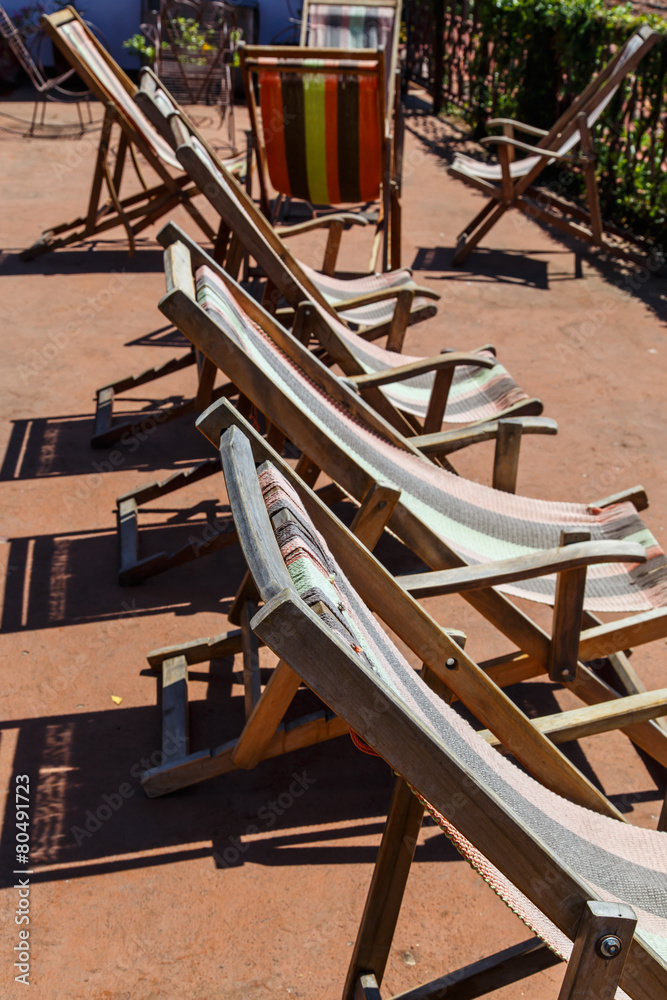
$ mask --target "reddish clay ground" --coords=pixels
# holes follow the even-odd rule
[[[161,252],[151,230],[130,260],[121,233],[23,264],[17,255],[47,227],[83,213],[98,136],[78,141],[27,140],[2,133],[0,272],[2,452],[3,722],[0,763],[7,799],[0,853],[3,919],[0,997],[22,997],[22,985],[14,983],[14,776],[28,773],[31,785],[31,996],[52,1000],[296,998],[331,1000],[340,994],[391,790],[387,768],[342,739],[157,800],[146,799],[136,777],[160,743],[157,684],[144,659],[150,648],[221,631],[243,568],[237,552],[225,551],[127,590],[117,584],[115,497],[211,453],[189,420],[148,428],[144,440],[124,449],[114,467],[89,446],[96,387],[169,358],[176,340],[156,307],[164,288]],[[667,366],[665,279],[637,277],[631,289],[625,270],[589,254],[575,280],[573,248],[531,222],[510,213],[460,271],[450,267],[456,234],[480,207],[479,197],[447,177],[446,164],[460,138],[456,125],[437,123],[415,99],[407,120],[403,261],[414,266],[417,279],[443,295],[437,318],[409,332],[406,350],[423,354],[493,342],[502,361],[560,424],[559,436],[525,441],[518,489],[532,496],[590,501],[641,481],[652,502],[645,519],[659,538],[667,538],[664,389]],[[424,828],[385,983],[387,993],[409,988],[524,938],[524,929],[431,826]],[[649,767],[620,735],[589,739],[571,753],[636,824],[655,826],[665,785],[660,767]],[[238,664],[228,660],[196,668],[191,686],[193,750],[219,743],[238,732],[241,710]],[[174,496],[143,520],[148,552],[180,533],[197,534],[225,500],[222,479]],[[507,648],[458,598],[431,604],[441,621],[467,630],[471,655],[481,658]],[[192,393],[191,371],[136,393],[136,408]],[[575,702],[545,682],[525,685],[519,695],[529,713]],[[665,641],[637,651],[634,661],[651,686],[664,686]],[[556,997],[562,968],[493,997]],[[459,471],[488,481],[490,450],[483,446],[459,457]],[[368,251],[366,235],[346,233],[345,265],[361,265]],[[30,104],[4,100],[1,110],[27,116]],[[87,837],[86,819],[106,805],[99,828]],[[317,242],[301,241],[300,256],[316,262]],[[302,796],[292,794],[296,774],[308,785]]]

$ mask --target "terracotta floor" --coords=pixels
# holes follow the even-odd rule
[[[129,260],[121,232],[23,264],[17,255],[46,228],[84,212],[98,134],[76,141],[30,140],[2,131],[0,135],[0,407],[3,702],[0,765],[7,801],[0,847],[2,924],[0,998],[23,995],[15,976],[15,775],[28,774],[31,788],[30,980],[34,997],[56,1000],[294,998],[333,1000],[340,994],[391,790],[386,765],[358,753],[346,737],[155,801],[145,798],[137,777],[159,745],[158,690],[144,655],[155,647],[221,631],[243,568],[237,552],[219,553],[130,589],[117,585],[115,497],[210,454],[189,420],[145,427],[145,439],[122,448],[115,464],[89,446],[96,387],[170,358],[176,339],[156,307],[164,288],[161,252],[152,229]],[[525,440],[518,489],[531,496],[590,501],[641,481],[652,502],[645,519],[659,538],[667,538],[667,480],[664,388],[667,375],[667,280],[634,275],[588,254],[581,279],[574,278],[574,249],[528,220],[509,213],[461,270],[450,267],[456,235],[482,204],[478,196],[447,177],[447,161],[464,140],[456,124],[435,121],[415,98],[407,117],[403,257],[420,281],[442,294],[438,317],[409,331],[406,350],[424,354],[494,342],[504,363],[560,424],[558,437]],[[424,827],[385,982],[387,994],[417,985],[524,938],[528,932],[456,855],[435,827]],[[654,827],[665,786],[661,769],[646,763],[620,735],[590,738],[571,753],[635,823]],[[191,685],[193,750],[222,742],[237,733],[241,710],[238,664],[228,660],[197,668]],[[144,518],[146,551],[201,531],[225,499],[222,480],[173,496]],[[480,658],[506,649],[460,598],[432,604],[441,621],[467,630],[471,655]],[[137,407],[191,393],[190,370],[134,394]],[[493,997],[554,998],[563,972],[557,968]],[[665,641],[637,651],[634,660],[649,685],[665,686]],[[542,682],[524,686],[521,702],[529,713],[575,703]],[[484,446],[460,457],[459,471],[488,481],[491,450]],[[366,233],[347,233],[344,248],[349,267],[362,264],[369,249]],[[4,99],[0,111],[26,118],[31,103]],[[316,262],[319,242],[301,240],[299,255]],[[288,791],[297,774],[308,789],[298,798]]]

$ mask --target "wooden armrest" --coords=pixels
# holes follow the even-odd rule
[[[613,730],[620,729],[627,725],[653,719],[665,715],[667,708],[667,688],[616,698],[595,705],[581,707],[568,711],[531,719],[532,725],[541,732],[547,735],[555,743],[561,743]],[[491,745],[495,747],[501,746],[501,741],[488,730],[478,731],[478,735]]]
[[[333,304],[334,311],[341,313],[366,305],[389,300],[397,297],[402,292],[408,291],[414,294],[414,288],[409,283],[400,287],[392,288],[380,289],[370,292]]]
[[[489,359],[483,359],[476,355],[459,352],[448,352],[448,353],[422,359],[402,365],[367,374],[363,374],[351,377],[360,390],[364,388],[371,388],[407,379],[431,371],[450,368],[454,368],[459,365],[466,365],[489,369],[494,367],[496,362]]]
[[[503,145],[512,149],[522,151],[531,155],[538,155],[547,159],[554,159],[569,162],[575,162],[575,158],[568,154],[560,154],[556,151],[530,145],[506,136],[488,136],[480,140],[482,144],[488,145],[490,144]]]
[[[548,135],[548,131],[511,119],[505,118],[489,119],[486,124],[490,127],[499,127],[510,126],[517,130],[529,135],[542,136]]]
[[[425,455],[438,454],[448,454],[473,444],[495,439],[498,435],[500,422],[521,426],[521,434],[528,433],[555,435],[558,431],[558,425],[552,418],[537,416],[502,418],[470,427],[415,436],[409,438],[410,443],[416,447]]]
[[[415,296],[423,297],[436,301],[440,299],[439,293],[410,282],[404,284],[365,293],[354,298],[336,303],[333,307],[337,312],[344,312],[364,305],[387,300],[398,297],[402,292],[409,291]]]
[[[636,485],[625,490],[611,495],[598,501],[588,504],[589,508],[605,508],[615,504],[628,501],[634,504],[635,508],[639,511],[646,509],[649,505],[648,497],[644,488],[640,485]]]
[[[329,227],[332,223],[341,222],[345,225],[357,225],[364,226],[368,225],[367,220],[361,216],[353,213],[337,213],[330,215],[316,218],[300,223],[282,228],[276,230],[279,236],[283,238],[311,231],[315,229]]]
[[[397,581],[412,597],[421,598],[457,593],[507,584],[576,568],[603,563],[643,563],[647,561],[646,551],[639,543],[601,540],[576,543],[491,563],[396,577]]]

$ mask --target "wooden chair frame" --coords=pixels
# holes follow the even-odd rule
[[[635,933],[638,918],[628,904],[603,902],[596,891],[517,817],[515,813],[449,747],[421,725],[392,692],[343,645],[332,636],[313,609],[308,608],[296,593],[277,545],[257,481],[254,460],[264,458],[264,443],[239,423],[231,408],[221,403],[199,423],[209,438],[218,441],[229,494],[246,560],[264,606],[253,615],[249,628],[281,658],[273,679],[282,677],[282,694],[304,681],[329,707],[380,754],[400,776],[345,987],[344,1000],[380,1000],[380,985],[423,812],[423,803],[412,796],[411,788],[446,816],[454,802],[465,801],[465,809],[455,809],[457,829],[575,944],[559,996],[561,1000],[613,1000],[620,985],[633,1000],[664,1000],[667,996],[667,966]],[[531,941],[420,989],[415,996],[470,998],[557,962]],[[353,586],[382,570],[364,565],[365,550],[352,535],[334,526],[328,539]],[[281,469],[299,494],[316,525],[329,516],[284,464]],[[572,767],[560,760],[557,749],[547,743],[541,748],[552,755],[552,768],[546,767],[549,788],[558,783]],[[468,668],[466,653],[442,630],[437,630],[442,654]],[[429,681],[444,680],[443,659],[429,647],[423,668]],[[399,635],[409,630],[405,618],[395,618],[396,603],[375,605],[376,586],[371,605],[382,616],[391,604],[391,626]],[[262,698],[256,704],[235,752],[251,756],[259,747],[247,745],[250,722],[262,713]],[[620,950],[610,962],[599,945],[606,934],[620,938]],[[512,725],[534,740],[534,729],[514,711]],[[412,629],[406,641],[421,656],[420,640]],[[462,671],[468,677],[476,674],[471,661],[471,669]]]
[[[386,112],[384,54],[383,50],[365,50],[298,48],[291,46],[250,46],[241,44],[239,48],[241,73],[243,77],[259,179],[261,209],[267,219],[277,218],[277,211],[272,212],[269,193],[271,188],[269,177],[264,129],[260,122],[260,115],[256,99],[255,74],[262,58],[290,58],[290,72],[312,73],[313,69],[307,62],[312,59],[350,60],[351,56],[360,68],[352,70],[343,67],[326,71],[333,73],[371,73],[378,77],[378,117],[380,122],[382,177],[379,216],[368,269],[374,270],[382,250],[382,271],[388,270],[390,259],[392,268],[400,267],[400,184],[395,173],[397,162],[392,133]],[[301,71],[293,64],[299,59],[303,61]],[[281,197],[287,192],[277,192]],[[392,210],[397,213],[392,220]]]
[[[308,343],[312,333],[350,375],[359,392],[387,420],[387,425],[408,436],[435,461],[454,471],[447,456],[469,445],[491,440],[496,442],[493,464],[493,482],[496,488],[511,492],[515,490],[522,436],[529,433],[556,434],[557,426],[552,419],[529,415],[542,410],[538,400],[528,400],[523,411],[520,405],[495,419],[472,423],[461,429],[429,432],[429,420],[434,427],[441,424],[450,384],[456,366],[470,364],[491,367],[492,363],[472,354],[450,352],[371,376],[357,376],[359,366],[342,341],[337,348],[324,315],[307,303],[299,307],[297,323],[292,336],[255,302],[262,327],[282,345],[286,339]],[[135,583],[231,543],[235,538],[225,532],[215,533],[205,546],[194,548],[189,543],[176,551],[142,555],[138,516],[141,506],[203,479],[217,471],[217,463],[213,461],[123,494],[117,501],[121,559],[119,579],[122,584]],[[133,420],[109,424],[116,392],[142,384],[167,372],[198,361],[198,387],[196,397],[163,412],[166,420],[206,408],[215,398],[234,396],[237,392],[233,379],[214,389],[217,366],[196,349],[179,361],[169,362],[163,369],[149,371],[140,376],[99,389],[95,444],[106,445],[122,434],[132,434],[136,428]],[[380,391],[379,384],[413,376],[431,370],[436,372],[426,427],[414,426]],[[192,269],[190,280],[192,285],[194,269],[205,264],[223,281],[230,275],[173,223],[168,223],[158,236],[167,249],[178,245],[186,251]],[[165,256],[168,284],[173,286],[172,256]]]
[[[71,64],[77,73],[105,108],[100,140],[86,214],[72,221],[57,225],[45,231],[40,239],[22,254],[23,259],[32,259],[42,254],[104,233],[121,225],[127,236],[130,257],[135,252],[136,236],[178,205],[183,206],[208,239],[216,239],[214,231],[192,202],[199,192],[184,173],[172,177],[173,165],[167,163],[152,147],[150,136],[150,122],[143,131],[122,106],[110,95],[63,35],[61,29],[68,24],[77,24],[98,57],[107,67],[130,101],[134,98],[137,88],[93,35],[73,8],[69,7],[50,15],[43,15],[41,22],[47,34]],[[121,187],[128,156],[141,185],[141,192],[121,197]],[[159,178],[159,183],[149,186],[144,180],[136,154],[141,154]],[[111,152],[111,134],[115,125],[119,128],[118,148],[114,159]],[[107,200],[103,200],[103,186],[107,191]]]
[[[640,254],[608,239],[601,216],[595,171],[596,157],[589,122],[591,115],[608,100],[624,78],[662,36],[647,25],[642,25],[548,131],[508,119],[493,119],[487,124],[501,127],[504,135],[484,138],[482,143],[497,145],[501,175],[498,183],[474,174],[474,170],[457,166],[456,159],[449,169],[450,174],[485,193],[490,199],[458,236],[454,262],[460,265],[509,208],[516,208],[526,215],[553,226],[565,233],[618,257],[644,265],[647,253]],[[556,160],[563,169],[582,168],[586,181],[588,212],[549,192],[533,187],[545,167]],[[516,151],[539,159],[525,175],[512,176],[512,167]],[[580,152],[573,155],[566,144],[577,132]],[[625,59],[625,50],[635,37],[641,40],[635,52]],[[534,144],[517,140],[514,136],[515,130],[535,138]],[[607,232],[619,232],[607,225]]]
[[[398,491],[378,483],[369,489],[349,530],[330,512],[321,491],[318,497],[308,486],[317,478],[317,471],[305,456],[293,471],[227,400],[219,402],[200,418],[199,427],[213,443],[218,442],[238,539],[248,556],[248,533],[263,539],[261,509],[253,499],[254,467],[249,446],[256,462],[270,461],[296,489],[319,531],[336,547],[337,558],[360,594],[424,662],[433,686],[449,700],[459,697],[489,730],[483,735],[490,742],[501,742],[549,787],[591,808],[619,818],[617,811],[557,750],[554,743],[612,729],[632,719],[654,718],[663,712],[667,703],[667,690],[652,692],[650,698],[620,697],[601,714],[598,706],[529,722],[480,667],[464,654],[465,635],[452,629],[442,629],[370,553],[400,501]],[[250,624],[262,601],[267,601],[266,574],[256,577],[256,564],[248,557],[248,569],[227,619],[240,628],[148,653],[149,666],[162,674],[162,746],[165,762],[142,775],[142,784],[149,797],[158,796],[238,768],[252,768],[262,760],[346,733],[348,727],[337,717],[321,711],[285,725],[282,720],[303,679],[281,660],[262,691],[259,674],[258,645]],[[188,669],[194,664],[242,652],[246,723],[241,736],[207,750],[190,752],[188,722]],[[589,559],[637,558],[637,546],[615,543],[588,543]],[[552,569],[569,566],[556,551],[545,557]]]
[[[582,613],[584,581],[582,559],[590,544],[577,536],[563,538],[557,555],[562,567],[574,570],[561,575],[555,598],[552,637],[497,588],[501,584],[553,572],[553,561],[533,556],[472,567],[399,498],[389,521],[389,528],[435,572],[401,580],[402,587],[417,595],[459,593],[498,630],[519,647],[517,652],[491,660],[483,665],[500,687],[546,672],[589,704],[608,702],[620,696],[584,662],[606,656],[616,669],[618,688],[629,694],[645,690],[622,651],[629,646],[664,638],[667,631],[667,607],[626,616],[603,625],[591,612]],[[284,435],[304,454],[316,477],[320,469],[349,496],[361,503],[375,481],[349,450],[338,445],[308,419],[301,406],[255,366],[232,339],[220,336],[220,328],[195,301],[191,265],[186,248],[175,244],[167,250],[168,291],[159,308],[213,363],[224,369],[246,399],[268,417],[280,436]],[[401,449],[416,453],[414,445],[396,431],[277,323],[270,338],[337,404]],[[644,721],[623,726],[623,731],[639,746],[667,767],[667,734],[659,723]],[[274,322],[228,275],[222,278],[235,299],[255,323],[270,325]],[[646,505],[645,493],[638,488],[595,502],[601,508],[624,498],[632,500],[638,509]]]

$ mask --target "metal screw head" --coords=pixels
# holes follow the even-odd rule
[[[456,659],[450,656],[445,663],[445,667],[450,670],[454,670],[458,668],[458,663]]]
[[[622,941],[617,935],[604,935],[597,943],[596,948],[600,956],[606,959],[611,959],[617,957],[620,953],[622,949]]]

